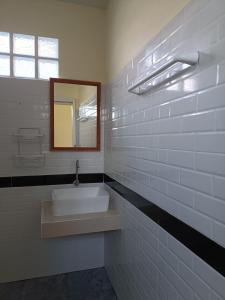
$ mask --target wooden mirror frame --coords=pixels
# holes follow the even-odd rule
[[[88,81],[78,80],[65,79],[57,78],[50,78],[50,150],[53,151],[73,151],[86,152],[84,151],[91,152],[95,152],[100,151],[100,109],[101,87],[101,83],[99,82]],[[75,147],[77,146],[71,147],[55,147],[54,144],[54,84],[56,83],[64,83],[82,85],[96,86],[97,88],[97,110],[96,139],[96,147]]]

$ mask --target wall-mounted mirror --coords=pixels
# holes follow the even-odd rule
[[[50,78],[50,108],[51,117],[50,115],[51,123],[51,150],[56,151],[100,151],[100,103],[101,83],[97,82],[74,80],[55,78]]]

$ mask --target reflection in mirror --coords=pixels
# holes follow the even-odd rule
[[[64,150],[87,151],[98,151],[100,142],[99,114],[100,110],[99,104],[100,98],[100,83],[60,79],[50,79],[51,103],[51,114],[52,150]]]

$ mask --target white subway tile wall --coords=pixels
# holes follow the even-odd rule
[[[104,238],[103,234],[81,236],[47,240],[41,240],[40,225],[40,201],[50,200],[50,192],[55,186],[41,186],[39,187],[9,188],[0,188],[0,195],[0,282],[4,282],[44,276],[103,266],[104,250]],[[0,177],[75,173],[75,160],[80,159],[80,173],[102,173],[104,168],[103,150],[99,152],[49,152],[49,85],[48,81],[6,78],[0,78],[0,158]],[[14,160],[14,156],[17,152],[17,144],[14,135],[19,127],[39,127],[44,134],[43,149],[46,157],[44,166],[38,167],[17,167]],[[36,144],[33,149],[37,149]]]
[[[105,109],[103,110],[105,126],[105,172],[110,176],[139,193],[212,239],[220,245],[225,246],[224,237],[214,228],[224,228],[225,222],[225,191],[224,187],[225,179],[225,45],[225,2],[221,0],[192,0],[158,35],[155,40],[151,41],[141,53],[131,61],[111,83],[105,87]],[[128,87],[141,76],[145,75],[149,67],[156,61],[163,60],[167,54],[177,56],[196,51],[200,51],[200,62],[199,66],[186,75],[167,85],[141,96],[133,95],[127,91]]]
[[[142,52],[129,63],[113,81],[105,87],[105,94],[103,115],[105,136],[105,173],[159,206],[219,244],[225,247],[225,117],[224,113],[225,107],[225,0],[192,0]],[[105,234],[105,264],[119,299],[145,300],[220,300],[225,299],[225,278],[200,259],[184,246],[116,193],[111,191],[112,198],[121,213],[122,231]],[[141,96],[128,93],[127,88],[138,78],[145,75],[150,65],[168,55],[179,55],[200,50],[200,64],[196,69],[171,84]]]
[[[76,159],[80,159],[80,173],[102,173],[104,169],[103,149],[101,152],[51,152],[49,149],[49,128],[50,124],[49,103],[49,82],[45,81],[9,78],[0,78],[0,138],[1,142],[0,153],[1,158],[0,163],[0,177],[9,176],[55,174],[66,174],[75,172],[75,167],[74,163]],[[46,157],[44,166],[36,168],[17,167],[14,160],[14,156],[17,152],[17,145],[15,137],[12,136],[20,127],[36,127],[41,129],[44,134],[43,151]],[[102,133],[102,146],[104,136]],[[37,149],[36,144],[33,149]]]
[[[208,300],[225,299],[225,278],[199,258],[192,252],[136,208],[110,188],[106,186],[104,187],[110,192],[112,204],[120,211],[122,224],[122,230],[105,234],[105,266],[118,296],[119,300],[187,300]]]

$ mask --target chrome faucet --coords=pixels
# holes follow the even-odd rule
[[[79,160],[76,160],[76,177],[73,183],[74,185],[78,186],[79,184],[78,172],[80,167],[79,164]]]

